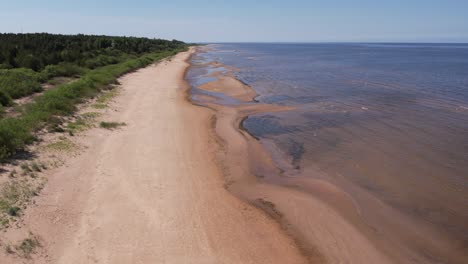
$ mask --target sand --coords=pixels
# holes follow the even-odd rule
[[[307,170],[295,168],[293,160],[265,138],[257,139],[242,129],[242,121],[250,115],[258,113],[290,110],[285,107],[254,102],[250,87],[237,80],[229,73],[233,70],[210,75],[218,79],[197,87],[208,92],[219,92],[244,102],[251,102],[247,104],[220,104],[211,98],[197,96],[197,102],[215,110],[215,116],[213,125],[220,142],[221,149],[218,154],[218,162],[224,171],[227,189],[236,196],[263,210],[279,223],[287,234],[294,239],[298,247],[311,263],[463,263],[464,256],[447,246],[446,238],[420,224],[416,228],[415,223],[403,217],[394,210],[388,210],[383,215],[383,203],[369,194],[362,201],[371,206],[363,207],[344,190],[326,180],[325,173],[316,168]],[[379,216],[386,221],[369,222],[363,215]],[[363,211],[363,208],[372,208],[371,213]],[[228,68],[222,64],[216,64],[215,67]],[[273,160],[274,154],[281,157]],[[199,48],[199,52],[204,52],[204,48]],[[278,161],[285,161],[279,165]]]
[[[6,237],[20,239],[30,232],[38,236],[42,246],[29,261],[0,251],[0,263],[185,263],[405,263],[412,254],[401,249],[385,248],[376,241],[370,239],[352,219],[359,219],[359,209],[347,194],[325,181],[301,179],[282,174],[263,144],[241,128],[241,121],[249,115],[262,112],[289,111],[288,107],[254,103],[255,92],[232,76],[217,75],[218,80],[199,87],[208,91],[220,92],[247,103],[227,106],[214,103],[213,98],[205,97],[205,108],[190,102],[188,85],[184,80],[188,57],[196,50],[192,49],[173,58],[121,77],[120,93],[101,119],[127,123],[124,127],[111,131],[95,128],[84,133],[79,139],[84,151],[81,155],[69,158],[62,167],[51,171],[46,187],[35,200],[35,205],[26,210],[21,227],[7,232]],[[401,251],[401,258],[390,254],[396,250]],[[425,262],[412,255],[414,261]],[[304,187],[315,194],[304,192]]]
[[[238,199],[225,189],[225,180],[215,158],[219,145],[211,129],[213,110],[193,105],[186,100],[186,84],[183,80],[190,52],[183,52],[171,59],[127,75],[121,78],[121,93],[112,104],[112,110],[105,114],[104,119],[127,123],[121,129],[110,131],[97,128],[91,129],[80,139],[87,148],[80,156],[68,160],[64,166],[54,171],[42,193],[35,200],[35,205],[26,210],[22,232],[31,231],[40,238],[42,247],[39,254],[33,256],[33,262],[40,263],[305,263],[305,259],[294,242],[284,231],[278,223],[262,211]],[[25,260],[1,252],[1,263],[20,263]]]
[[[236,79],[232,76],[221,76],[218,74],[214,74],[210,75],[217,78],[217,80],[203,84],[198,88],[214,92],[219,92],[236,99],[246,102],[252,101],[257,95],[254,90],[249,87],[249,86],[242,83]]]
[[[218,154],[218,161],[223,169],[227,184],[227,189],[233,194],[267,212],[271,218],[280,223],[284,231],[295,240],[296,244],[311,263],[395,263],[387,255],[380,250],[357,228],[346,220],[340,213],[345,212],[356,214],[355,207],[346,194],[330,184],[317,180],[313,181],[299,182],[299,179],[279,176],[281,172],[261,143],[241,128],[241,122],[246,116],[261,112],[288,111],[287,107],[257,103],[244,105],[229,105],[217,104],[207,101],[206,106],[216,110],[214,127],[222,147]],[[309,184],[314,193],[334,201],[341,207],[339,212],[316,197],[295,188],[296,184]],[[222,79],[210,83],[210,87],[218,87],[223,86],[225,90],[235,90],[238,97],[243,98],[238,89],[241,83],[232,87],[224,86],[226,82]],[[198,88],[209,90],[205,85]],[[283,183],[282,185],[270,183]],[[248,97],[249,91],[244,98]]]

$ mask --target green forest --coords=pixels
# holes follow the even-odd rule
[[[27,68],[36,71],[40,71],[49,65],[55,65],[65,62],[88,68],[94,68],[116,62],[124,57],[179,48],[184,42],[174,40],[170,41],[159,39],[154,39],[130,37],[120,37],[77,35],[56,35],[44,33],[34,34],[0,34],[0,68],[4,69],[19,68]]]
[[[178,49],[185,44],[181,41],[130,37],[120,37],[77,35],[57,35],[40,33],[38,34],[0,34],[0,104],[7,106],[12,103],[11,99],[16,99],[42,90],[39,83],[44,83],[53,78],[59,76],[67,77],[80,75],[87,71],[107,65],[119,63],[145,54]]]
[[[115,81],[121,75],[159,60],[172,55],[187,48],[186,44],[180,41],[131,37],[97,36],[93,35],[59,35],[43,33],[31,34],[0,34],[0,161],[4,160],[26,145],[34,140],[34,132],[40,129],[52,121],[56,122],[58,117],[73,113],[76,105],[85,98],[94,97],[104,88]],[[44,92],[26,105],[17,106],[14,100],[40,92]],[[20,113],[14,116],[5,115],[5,109],[15,107]],[[45,91],[44,87],[54,87]]]

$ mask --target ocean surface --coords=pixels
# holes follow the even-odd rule
[[[272,143],[281,154],[271,152],[279,167],[285,160],[292,166],[283,168],[289,177],[319,177],[336,185],[349,194],[357,204],[365,204],[363,192],[371,195],[390,208],[406,216],[428,225],[453,239],[453,247],[468,249],[468,44],[271,44],[211,44],[207,52],[196,54],[191,63],[216,62],[239,69],[234,73],[238,79],[252,87],[258,94],[255,100],[264,103],[292,106],[294,110],[281,112],[256,114],[243,121],[243,126],[270,150]],[[208,74],[213,71],[226,71],[224,67],[201,66],[190,68],[187,77],[195,90],[198,85],[214,80]],[[219,103],[232,104],[241,103],[221,94],[211,93],[218,98]],[[196,90],[193,95],[195,101],[202,91]],[[363,206],[364,214],[372,214]]]

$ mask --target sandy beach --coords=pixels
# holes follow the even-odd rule
[[[192,48],[171,58],[119,78],[118,94],[99,119],[127,124],[118,129],[110,130],[91,128],[74,139],[80,150],[80,154],[67,156],[63,165],[47,172],[48,184],[25,212],[19,225],[3,234],[10,241],[19,241],[30,233],[39,239],[40,246],[30,259],[0,251],[1,263],[153,263],[409,263],[413,260],[424,262],[414,251],[392,244],[372,233],[369,226],[362,222],[359,208],[347,193],[326,181],[291,176],[284,172],[294,172],[293,162],[275,163],[272,156],[275,151],[248,133],[240,124],[247,116],[264,112],[289,111],[291,107],[259,103],[255,101],[256,92],[231,75],[216,75],[216,80],[200,86],[204,90],[223,94],[245,103],[241,104],[220,104],[208,95],[199,96],[205,102],[201,105],[191,99],[189,86],[184,77],[189,66],[188,59],[198,48]],[[417,244],[420,238],[407,237]]]
[[[121,91],[105,115],[106,119],[127,123],[121,130],[108,131],[96,128],[88,131],[80,140],[87,149],[79,157],[70,159],[65,165],[52,173],[45,188],[32,207],[25,212],[23,228],[8,231],[7,237],[14,238],[17,234],[31,232],[38,236],[41,242],[41,250],[31,261],[35,263],[305,263],[305,259],[297,248],[293,240],[286,235],[278,224],[263,212],[231,195],[224,187],[224,178],[214,158],[218,146],[210,128],[214,111],[193,105],[186,100],[186,84],[183,80],[190,52],[183,52],[171,59],[127,75],[120,79]],[[20,263],[26,260],[1,252],[2,263]]]
[[[63,166],[51,171],[45,188],[32,206],[26,211],[20,228],[9,230],[6,235],[11,240],[20,239],[30,233],[39,238],[41,246],[31,260],[35,263],[340,263],[344,260],[348,263],[392,263],[365,236],[330,206],[313,197],[293,188],[266,183],[262,178],[279,176],[279,169],[263,146],[241,127],[241,121],[249,115],[264,112],[289,111],[288,107],[258,103],[233,106],[211,103],[199,106],[190,101],[188,85],[184,79],[190,55],[196,51],[193,47],[189,52],[181,53],[174,57],[120,78],[119,94],[100,119],[126,123],[124,127],[111,131],[95,128],[87,131],[76,140],[83,152],[79,155],[66,158]],[[254,102],[255,92],[232,76],[216,76],[217,80],[200,88],[225,94],[244,102]],[[335,199],[337,203],[352,213],[353,209],[344,193],[322,182],[314,182],[312,188],[321,195]],[[9,263],[21,263],[24,259],[1,252],[0,256]],[[280,182],[286,180],[280,177],[272,180]]]
[[[0,264],[425,264],[468,264],[468,26],[468,1],[383,1],[377,5],[372,1],[258,1],[52,1],[25,1],[9,1],[1,11],[0,26]]]

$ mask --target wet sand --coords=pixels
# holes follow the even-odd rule
[[[193,105],[186,100],[187,83],[183,80],[190,52],[184,52],[171,59],[127,75],[120,79],[121,91],[102,118],[127,123],[122,129],[111,131],[95,128],[81,136],[80,140],[86,149],[80,156],[67,161],[65,166],[52,171],[48,178],[48,183],[32,207],[25,211],[23,227],[10,229],[4,237],[15,238],[14,234],[32,232],[40,238],[41,246],[40,253],[33,256],[33,263],[306,263],[305,259],[292,240],[285,234],[280,225],[260,210],[236,198],[225,189],[222,171],[215,161],[218,145],[211,129],[213,110]],[[1,263],[22,263],[24,259],[5,253],[3,249],[0,255]]]
[[[216,81],[206,83],[199,86],[199,88],[207,91],[214,92],[219,92],[236,99],[246,102],[252,101],[257,96],[256,92],[247,85],[237,80],[234,76],[230,75],[223,75],[219,72],[216,72],[208,76],[216,78]]]
[[[332,207],[294,187],[287,187],[275,184],[269,184],[269,182],[286,183],[280,175],[281,171],[261,144],[241,127],[241,122],[246,116],[263,112],[288,111],[287,107],[264,104],[227,105],[214,103],[209,100],[202,104],[216,110],[213,126],[219,139],[220,149],[218,156],[220,167],[224,169],[226,188],[234,194],[268,213],[270,217],[280,223],[282,227],[295,241],[301,250],[308,258],[311,263],[392,263],[388,257],[382,253],[356,228],[339,215]],[[217,87],[216,92],[222,92],[226,94],[235,94],[239,97],[248,98],[253,92],[246,92],[242,97],[239,87],[244,86],[241,82],[236,80],[238,84],[231,86],[226,85],[225,79],[220,79],[198,87],[212,92],[212,87]],[[335,199],[349,211],[354,211],[345,194],[325,182],[318,181],[313,183],[314,187],[325,195]]]
[[[252,99],[253,91],[247,92],[248,86],[232,77],[232,73],[224,74],[217,72],[209,75],[217,79],[198,86],[197,89],[219,93],[238,98],[242,103],[232,104],[210,98],[206,94],[201,98],[195,90],[194,102],[216,110],[216,117],[212,123],[220,140],[221,151],[218,155],[218,161],[224,170],[227,189],[237,196],[262,209],[279,222],[285,231],[294,238],[304,254],[314,263],[441,263],[462,263],[466,256],[455,251],[450,238],[427,225],[418,222],[385,205],[373,196],[354,188],[344,180],[337,185],[325,180],[325,173],[312,166],[297,169],[293,158],[281,152],[271,141],[256,139],[242,128],[242,121],[250,115],[260,113],[289,110],[281,106],[255,103]],[[364,206],[340,188],[346,186],[345,190],[355,192]],[[362,212],[362,208],[371,209],[372,213]],[[294,177],[299,175],[314,175],[314,177]],[[217,63],[217,67],[227,68],[227,66]],[[374,223],[380,223],[377,229]],[[226,82],[227,77],[231,82]]]

